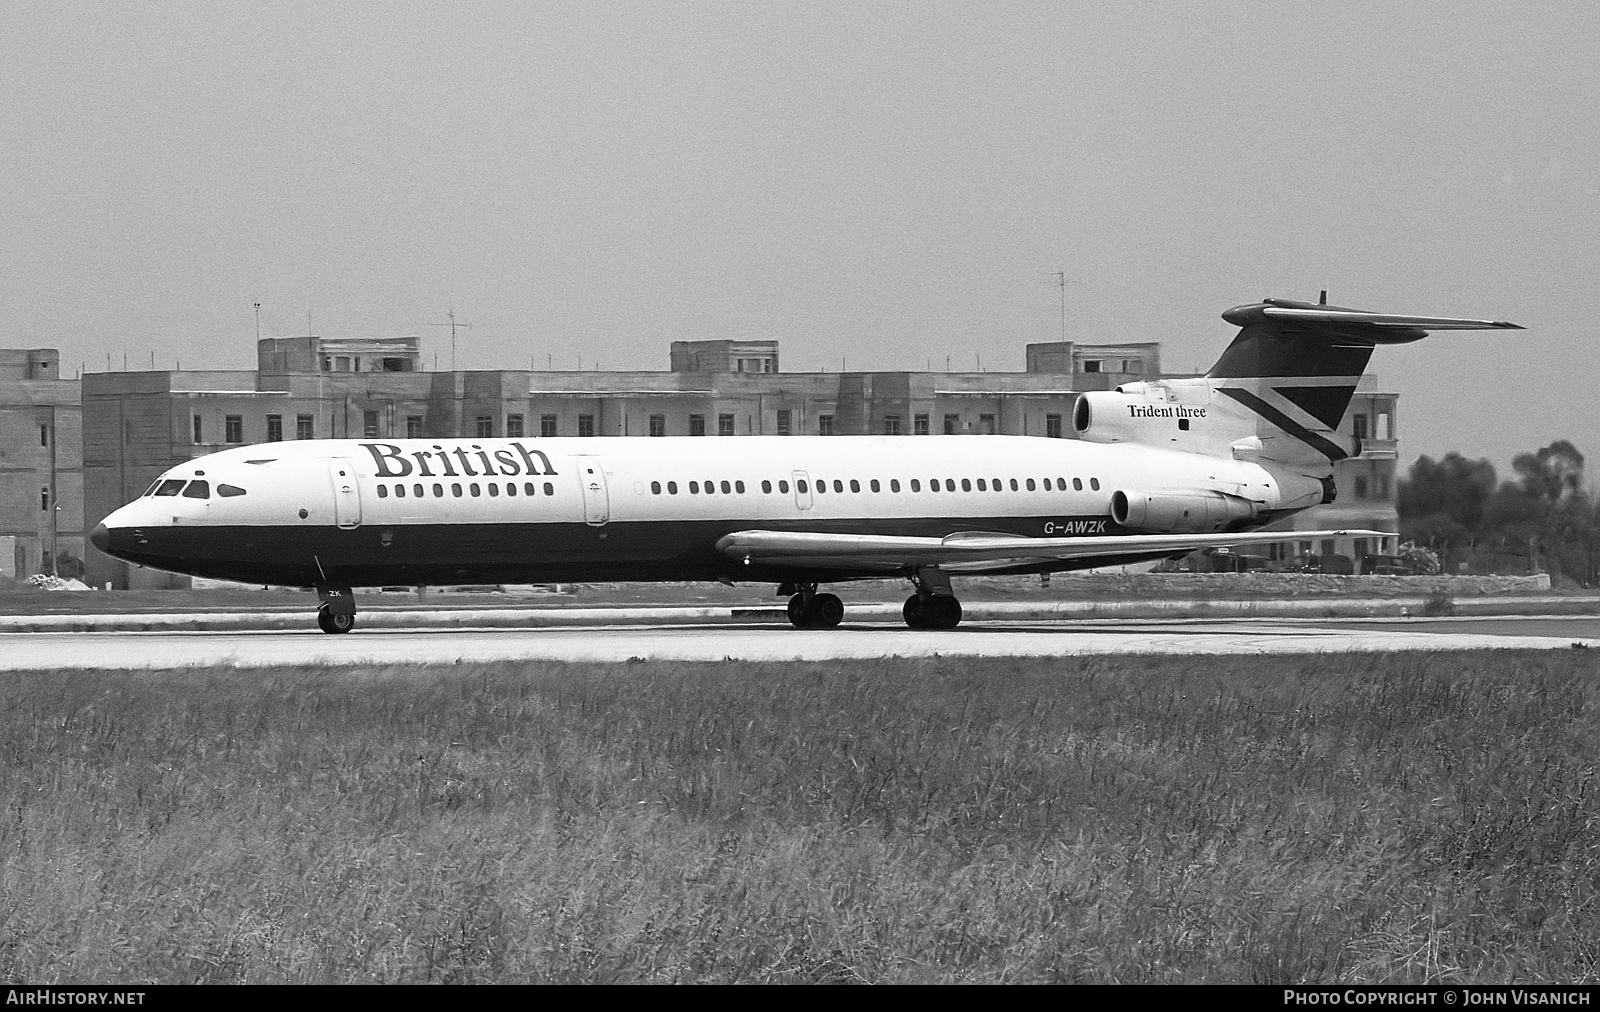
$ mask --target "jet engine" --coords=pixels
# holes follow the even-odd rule
[[[1166,533],[1207,533],[1227,531],[1240,522],[1255,519],[1259,514],[1259,505],[1241,497],[1210,490],[1165,490],[1157,492],[1118,491],[1111,496],[1112,519],[1121,527],[1144,531]]]

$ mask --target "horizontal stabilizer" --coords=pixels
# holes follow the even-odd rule
[[[717,542],[718,551],[739,561],[766,565],[821,569],[851,568],[894,572],[921,566],[935,566],[956,571],[968,567],[990,568],[995,564],[1124,557],[1133,554],[1178,554],[1200,549],[1355,536],[1384,537],[1384,532],[1362,530],[1099,536],[1056,538],[963,534],[937,538],[749,530],[728,534]]]
[[[1270,319],[1307,323],[1368,326],[1382,328],[1445,330],[1525,329],[1519,325],[1506,321],[1500,321],[1386,314],[1327,308],[1301,308],[1267,304],[1263,310],[1263,315]]]

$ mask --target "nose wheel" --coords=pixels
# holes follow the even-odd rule
[[[349,587],[323,585],[316,588],[319,596],[319,605],[317,615],[318,625],[322,632],[329,634],[341,634],[350,632],[355,625],[356,611],[353,592]]]

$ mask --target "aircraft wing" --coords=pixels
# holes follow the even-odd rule
[[[1044,561],[1185,553],[1198,549],[1353,536],[1384,537],[1384,532],[1354,530],[1265,532],[1221,534],[1169,534],[1051,538],[1031,538],[1003,534],[961,533],[942,538],[933,538],[751,530],[729,533],[716,543],[720,552],[743,563],[804,569],[849,569],[890,573],[923,566],[935,566],[949,572],[976,572]]]

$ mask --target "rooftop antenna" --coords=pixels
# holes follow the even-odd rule
[[[260,338],[260,322],[261,302],[254,302],[255,323],[256,339],[259,344]]]
[[[1057,286],[1060,290],[1060,340],[1065,344],[1065,284],[1070,283],[1080,283],[1078,279],[1066,279],[1064,271],[1058,270],[1049,274],[1057,278]]]
[[[1321,290],[1318,305],[1327,305],[1327,290]]]
[[[456,372],[456,332],[458,328],[465,329],[471,329],[471,323],[457,321],[452,307],[447,313],[448,323],[431,323],[432,326],[449,326],[451,331],[452,353],[451,363],[452,367],[452,372]]]

